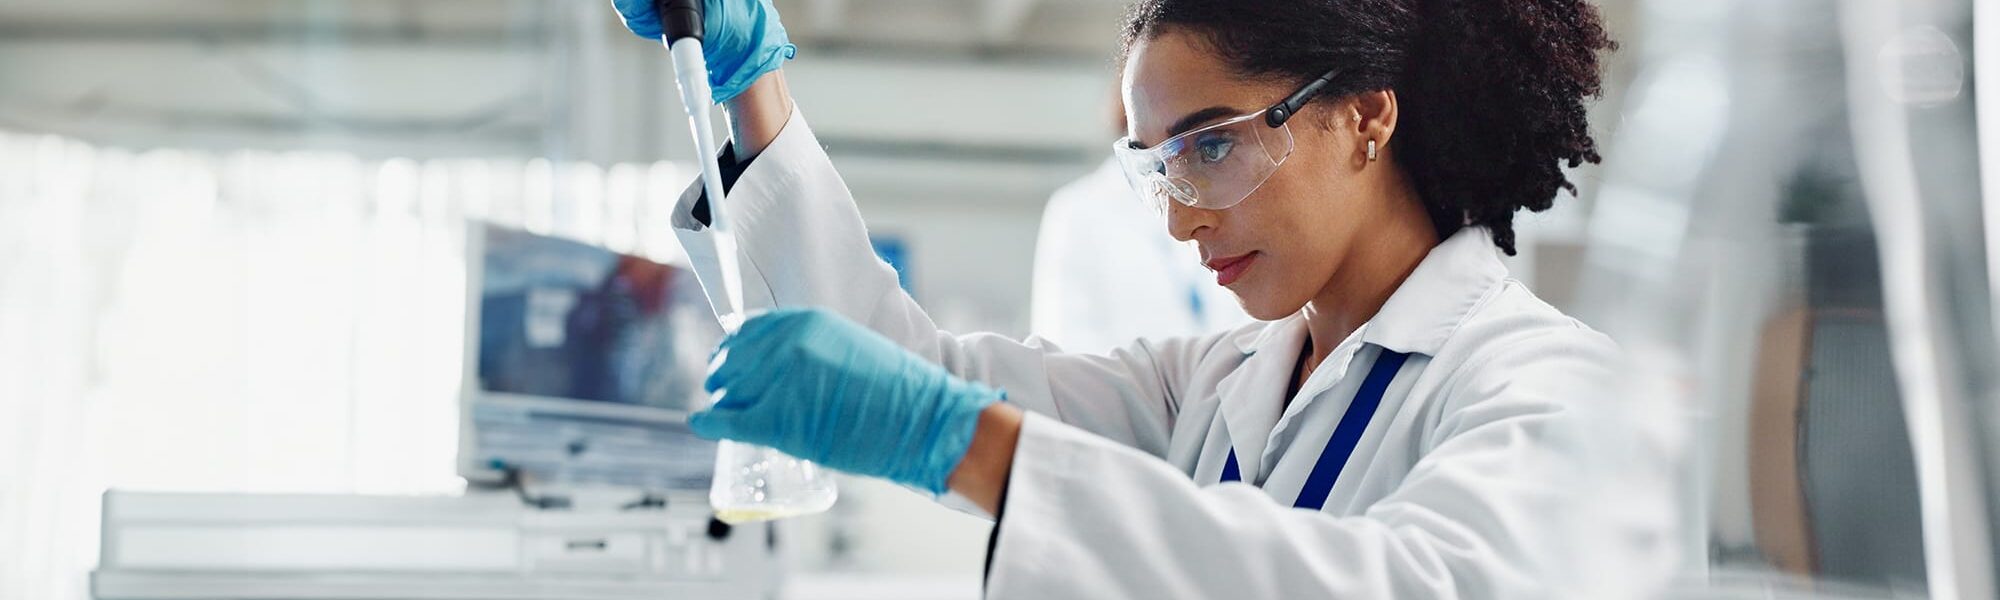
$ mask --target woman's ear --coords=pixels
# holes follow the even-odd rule
[[[1378,150],[1369,153],[1370,160],[1374,159],[1377,152],[1386,152],[1395,131],[1399,114],[1397,97],[1393,90],[1378,90],[1359,93],[1346,105],[1351,112],[1349,122],[1352,127],[1351,131],[1364,151],[1372,143]]]

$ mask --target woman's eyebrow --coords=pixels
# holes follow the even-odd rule
[[[1223,117],[1234,116],[1243,112],[1235,108],[1224,106],[1210,106],[1193,112],[1176,121],[1169,129],[1167,133],[1168,138],[1172,137],[1193,129],[1210,121]]]

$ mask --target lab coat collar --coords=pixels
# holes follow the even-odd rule
[[[1436,246],[1396,290],[1373,318],[1363,325],[1362,341],[1399,352],[1435,355],[1449,337],[1496,284],[1507,277],[1507,270],[1491,240],[1490,231],[1482,227],[1465,227]],[[1268,323],[1257,335],[1241,335],[1236,338],[1238,349],[1246,354],[1253,354],[1262,349],[1303,342],[1285,333],[1305,327],[1301,313]]]
[[[1507,269],[1500,259],[1489,230],[1483,227],[1465,227],[1436,246],[1397,289],[1365,327],[1362,340],[1393,351],[1434,356],[1480,302],[1491,293],[1496,285],[1507,277]]]

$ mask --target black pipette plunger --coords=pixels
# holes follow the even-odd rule
[[[703,7],[702,0],[661,0],[655,5],[660,17],[664,39],[669,43],[686,38],[693,38],[699,41],[704,37],[703,20]]]

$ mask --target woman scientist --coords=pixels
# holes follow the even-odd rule
[[[872,252],[851,195],[790,98],[779,65],[795,53],[769,0],[708,0],[706,23],[714,98],[729,109],[735,145],[723,156],[748,305],[766,310],[723,342],[706,383],[719,401],[691,421],[698,434],[770,446],[836,468],[960,497],[997,518],[987,593],[1004,598],[1348,598],[1549,597],[1564,541],[1550,529],[1577,509],[1572,493],[1553,483],[1586,459],[1569,438],[1618,356],[1611,341],[1539,300],[1507,275],[1498,255],[1513,252],[1515,212],[1546,209],[1569,184],[1560,168],[1598,159],[1583,103],[1599,91],[1598,53],[1613,47],[1594,8],[1580,0],[1140,0],[1124,25],[1122,63],[1129,136],[1115,147],[1129,180],[1162,211],[1167,235],[1196,244],[1204,263],[1259,322],[1210,337],[1138,340],[1108,355],[1067,354],[1043,341],[942,333]],[[698,185],[676,207],[673,223],[700,271],[715,268]],[[658,38],[651,0],[614,0],[633,32]]]

